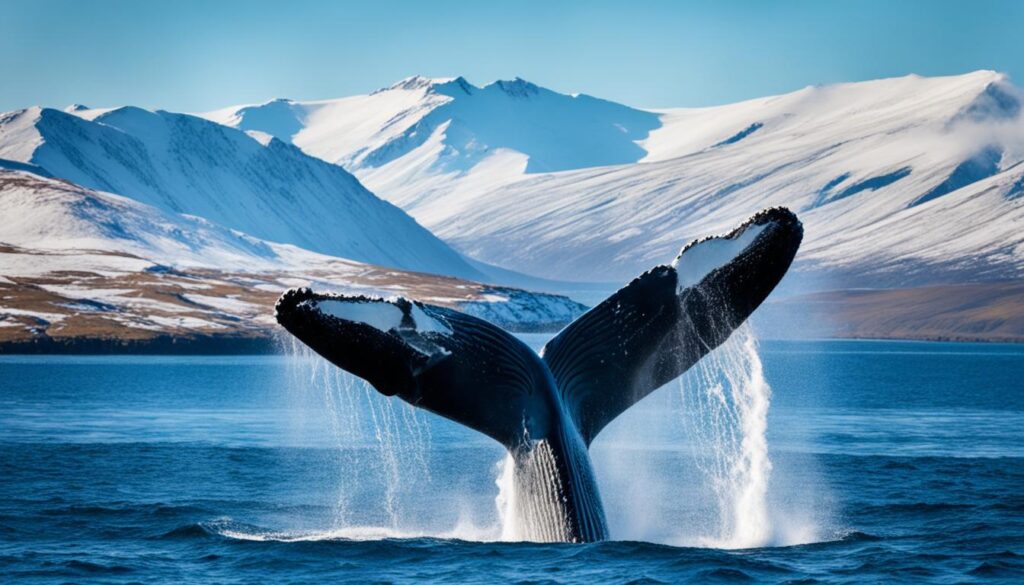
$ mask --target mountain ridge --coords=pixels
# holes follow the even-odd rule
[[[49,179],[24,171],[0,170],[0,257],[0,352],[107,351],[215,351],[263,351],[273,345],[276,328],[272,309],[278,296],[287,288],[310,285],[347,294],[400,295],[458,309],[515,330],[553,329],[565,325],[586,308],[566,297],[495,286],[448,277],[388,268],[320,254],[291,245],[265,241],[198,217],[171,213],[124,196],[92,190],[62,179]],[[226,345],[217,350],[218,339]]]
[[[450,164],[448,134],[485,136],[467,125],[455,98],[441,97],[435,88],[452,88],[458,78],[430,79],[413,77],[368,95],[307,103],[309,115],[292,141],[309,153],[346,166],[380,196],[396,203],[471,258],[536,276],[591,281],[621,281],[672,255],[690,239],[722,230],[760,208],[778,205],[791,207],[803,216],[809,237],[797,261],[795,282],[821,289],[839,283],[896,286],[992,277],[1003,269],[1019,275],[1024,253],[1024,241],[1011,227],[1022,218],[1013,185],[1024,185],[1018,166],[1024,158],[1024,123],[1021,118],[1022,93],[1001,72],[983,70],[957,76],[925,77],[915,75],[877,80],[807,87],[795,92],[714,107],[629,110],[656,116],[658,122],[620,132],[634,147],[634,160],[608,165],[562,160],[558,171],[530,170],[531,153],[506,144],[477,142],[478,160],[459,152],[467,167]],[[438,110],[454,115],[423,125],[413,144],[398,139]],[[337,128],[348,128],[349,115],[365,122],[356,134],[337,135]],[[367,157],[390,143],[394,149],[385,158],[367,165]],[[901,261],[915,268],[903,279],[896,267]],[[377,123],[363,113],[375,108],[386,123]],[[935,234],[948,224],[953,226],[946,242]],[[514,124],[533,125],[532,118],[515,115]],[[852,260],[845,262],[829,249],[845,250]],[[230,107],[216,115],[230,125]],[[605,116],[600,123],[612,128],[614,120]]]
[[[192,214],[267,239],[291,243],[327,254],[381,264],[480,279],[482,274],[397,207],[378,199],[342,168],[316,159],[279,140],[260,141],[245,133],[194,116],[126,107],[101,110],[79,110],[72,113],[36,107],[0,115],[0,158],[9,161],[3,166],[32,165],[50,175],[102,191],[118,193],[171,212]]]

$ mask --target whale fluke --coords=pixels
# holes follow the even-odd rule
[[[516,482],[527,495],[523,515],[529,519],[526,539],[588,541],[607,538],[607,530],[586,448],[609,422],[647,395],[677,377],[728,338],[766,298],[787,271],[802,240],[802,227],[795,215],[782,207],[762,211],[725,235],[689,243],[671,264],[652,268],[569,325],[545,346],[539,355],[514,336],[488,322],[454,310],[400,298],[386,299],[316,293],[307,288],[289,290],[276,303],[277,320],[291,333],[334,364],[362,378],[381,392],[463,424],[497,440],[510,451],[516,464]]]
[[[449,309],[400,298],[387,299],[314,293],[308,288],[290,290],[279,299],[276,310],[279,322],[313,349],[336,365],[364,379],[383,395],[396,396],[413,405],[446,417],[487,435],[511,449],[520,444],[525,433],[541,436],[551,409],[541,402],[541,388],[552,385],[550,375],[537,354],[520,340],[489,322]]]
[[[696,241],[685,247],[672,264],[651,269],[570,324],[545,346],[541,353],[583,438],[588,445],[606,425],[640,399],[684,373],[702,357],[722,343],[762,303],[788,269],[802,238],[802,228],[795,215],[783,208],[772,208],[757,214],[726,235]]]

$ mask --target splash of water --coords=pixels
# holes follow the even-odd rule
[[[679,386],[684,406],[686,428],[694,443],[694,456],[708,488],[713,494],[718,522],[716,533],[700,538],[703,545],[719,548],[747,548],[768,545],[773,539],[772,519],[769,512],[768,491],[772,465],[768,450],[767,427],[771,390],[764,375],[755,337],[749,326],[745,325],[735,331],[729,340],[699,362],[688,375],[680,380]]]
[[[430,479],[430,426],[425,417],[408,405],[378,395],[372,388],[312,353],[301,344],[290,340],[286,348],[291,357],[293,388],[306,393],[316,407],[324,410],[336,451],[347,453],[336,462],[338,492],[333,529],[327,533],[338,535],[379,531],[394,538],[409,534],[427,534],[475,540],[522,541],[535,531],[529,526],[515,479],[515,464],[509,455],[495,465],[497,494],[495,499],[497,518],[486,519],[479,512],[460,519],[456,527],[426,528],[411,510],[415,503],[402,497],[422,497],[423,492],[409,486]],[[764,376],[755,336],[748,326],[742,326],[724,344],[699,362],[678,382],[683,409],[683,429],[693,445],[694,458],[713,521],[685,526],[685,534],[675,537],[667,533],[632,535],[646,540],[723,548],[741,548],[815,541],[814,535],[790,537],[786,520],[770,508],[769,491],[772,463],[768,450],[767,427],[771,390]],[[372,485],[382,497],[373,498],[381,513],[367,515],[366,498],[358,498],[357,489]],[[635,515],[646,504],[630,499],[629,508]],[[664,470],[651,467],[650,473],[664,475]],[[609,473],[609,468],[598,468],[598,473]],[[662,483],[678,479],[661,477]],[[353,449],[364,444],[369,448]]]
[[[330,428],[328,435],[341,459],[336,462],[338,492],[334,508],[334,525],[341,528],[356,526],[365,521],[365,505],[357,510],[353,505],[354,494],[359,486],[378,485],[382,486],[382,520],[388,530],[397,531],[403,523],[401,493],[417,482],[430,481],[429,451],[431,440],[430,426],[411,406],[393,401],[379,395],[364,382],[337,368],[292,338],[284,345],[291,375],[290,388],[320,411]]]
[[[560,499],[563,487],[558,478],[556,468],[556,457],[548,441],[540,441],[527,453],[520,455],[518,461],[509,454],[498,465],[499,473],[496,483],[500,491],[495,500],[501,527],[501,541],[564,542],[571,538],[566,511],[562,506]]]

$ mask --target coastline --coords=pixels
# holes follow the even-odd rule
[[[25,340],[0,342],[0,356],[9,355],[234,355],[275,355],[281,353],[281,343],[276,335],[247,337],[213,336],[176,337],[169,335],[161,335],[143,339],[92,338],[59,338],[41,337]],[[862,341],[1003,344],[1011,345],[1024,344],[1024,337],[1002,338],[951,336],[920,337],[842,336],[800,338],[794,337],[764,337],[762,341]],[[556,333],[558,329],[512,331],[516,333]]]
[[[842,289],[769,299],[752,318],[752,324],[763,340],[858,340],[1024,344],[1024,282],[1018,281],[949,284],[893,289]],[[283,329],[259,315],[269,314],[277,293],[264,292],[252,301],[252,313],[218,311],[202,315],[219,323],[218,329],[193,330],[177,327],[156,331],[130,327],[109,317],[126,315],[103,305],[98,311],[86,311],[69,306],[65,298],[34,298],[44,293],[39,286],[0,286],[14,296],[5,303],[20,309],[69,312],[57,329],[41,324],[23,327],[0,327],[0,355],[20,354],[87,355],[266,355],[278,353]],[[555,333],[568,324],[569,320],[506,320],[501,310],[479,315],[514,333]],[[152,287],[134,287],[158,300],[180,304],[184,315],[194,315],[199,308],[193,303],[184,303],[182,294],[153,294]],[[486,306],[470,304],[480,314]]]

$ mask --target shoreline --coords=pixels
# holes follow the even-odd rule
[[[271,355],[279,353],[279,342],[273,337],[228,337],[214,336],[180,337],[162,335],[156,337],[140,339],[100,338],[63,338],[41,337],[23,340],[0,342],[0,355]]]
[[[159,336],[145,339],[80,338],[56,339],[47,337],[28,340],[0,342],[0,355],[212,355],[275,355],[281,353],[281,341],[276,337],[228,337],[206,336],[184,338],[171,336]],[[1024,344],[1024,338],[999,339],[946,336],[913,338],[901,337],[838,336],[832,337],[798,338],[788,337],[765,338],[760,341],[808,342],[813,341],[875,341],[898,342],[954,343],[973,343],[1013,345]],[[515,333],[555,333],[558,331],[523,331]]]

